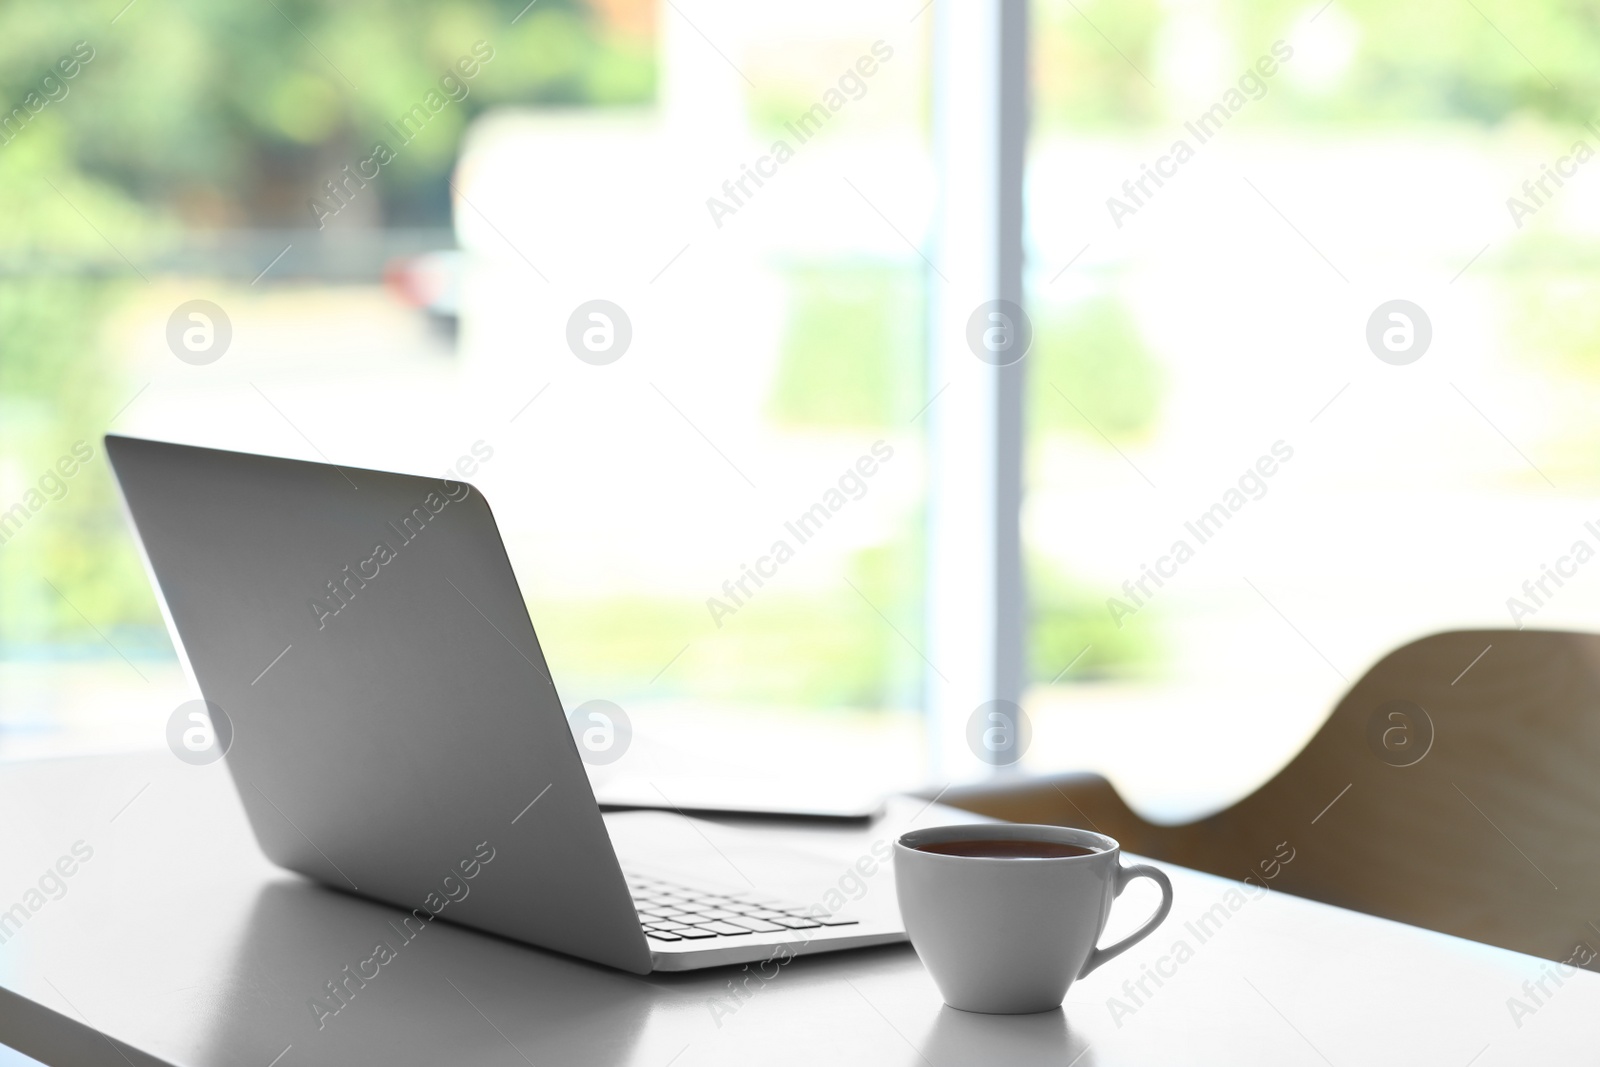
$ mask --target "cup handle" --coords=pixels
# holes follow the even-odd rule
[[[1090,954],[1079,974],[1079,978],[1085,977],[1104,963],[1127,950],[1150,934],[1169,914],[1173,900],[1173,891],[1169,880],[1165,873],[1155,867],[1141,864],[1123,867],[1119,864],[1115,878],[1114,898],[1119,897],[1128,883],[1139,877],[1149,878],[1157,883],[1162,892],[1162,901],[1153,915],[1137,930],[1122,940],[1107,948],[1095,948]]]

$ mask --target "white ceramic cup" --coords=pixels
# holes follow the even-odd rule
[[[1142,940],[1166,918],[1172,905],[1172,888],[1164,872],[1147,865],[1122,866],[1119,843],[1104,835],[1071,828],[1023,824],[968,824],[915,830],[900,836],[893,853],[900,911],[913,946],[949,1005],[960,1010],[997,1014],[1046,1012],[1060,1006],[1071,983]],[[1096,947],[1116,897],[1132,879],[1148,877],[1160,886],[1163,898],[1155,913],[1134,933],[1106,949]],[[960,856],[921,851],[919,845],[969,840],[1022,840],[1061,843],[1095,850],[1087,855],[1046,858],[997,858]]]

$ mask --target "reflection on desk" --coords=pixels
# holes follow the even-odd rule
[[[910,948],[902,945],[688,974],[636,977],[439,921],[405,940],[393,928],[404,912],[299,880],[269,865],[256,850],[223,767],[193,768],[164,754],[8,765],[0,769],[0,811],[33,813],[26,823],[10,823],[0,866],[0,907],[7,907],[61,851],[80,839],[95,849],[62,896],[37,911],[0,948],[0,1040],[48,1063],[118,1067],[155,1065],[559,1064],[694,1067],[716,1064],[1072,1064],[1438,1064],[1480,1067],[1546,1061],[1591,1047],[1600,999],[1600,975],[1581,973],[1550,984],[1534,1012],[1513,1014],[1508,1005],[1551,967],[1546,962],[1271,892],[1242,897],[1236,883],[1169,866],[1177,900],[1170,920],[1147,941],[1073,987],[1063,1010],[1024,1018],[969,1015],[946,1008]],[[771,826],[772,844],[753,848],[729,820],[681,826],[685,838],[755,868],[778,842],[816,855],[816,891],[837,880],[874,841],[915,825],[970,819],[965,814],[898,797],[881,820],[865,827]],[[892,869],[861,881],[855,910],[893,908]],[[1151,905],[1135,884],[1117,905],[1107,937],[1140,921]]]

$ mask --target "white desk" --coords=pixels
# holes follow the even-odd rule
[[[1543,961],[1269,892],[1228,910],[1230,882],[1167,865],[1177,894],[1172,916],[1151,938],[1073,988],[1063,1011],[1031,1017],[984,1017],[946,1009],[910,948],[901,946],[796,960],[737,1000],[725,999],[739,969],[640,979],[445,924],[429,927],[320,1030],[308,1001],[348,965],[366,958],[395,911],[281,873],[259,856],[223,767],[190,768],[162,754],[0,766],[0,909],[10,908],[78,840],[94,852],[0,949],[0,1040],[48,1063],[121,1067],[153,1065],[453,1064],[555,1067],[585,1064],[691,1067],[714,1064],[1046,1064],[1103,1067],[1116,1064],[1429,1065],[1475,1067],[1593,1059],[1600,1030],[1600,974],[1579,973],[1548,989],[1532,1012],[1515,1019],[1507,1002],[1554,969]],[[817,854],[815,891],[837,882],[851,862],[924,807],[904,799],[876,827],[845,831],[786,829],[782,835]],[[768,850],[712,825],[707,830],[742,868],[757,874]],[[867,878],[858,911],[894,906],[891,870]],[[1141,918],[1148,901],[1129,891],[1114,918],[1126,927]],[[680,826],[687,846],[720,863],[691,828]],[[967,817],[933,807],[919,826]]]

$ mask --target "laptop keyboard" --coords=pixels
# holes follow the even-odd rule
[[[857,924],[857,920],[824,913],[818,905],[806,906],[746,893],[723,894],[690,887],[656,878],[630,875],[626,878],[647,937],[664,942],[683,942],[776,933],[785,930],[812,930]]]

